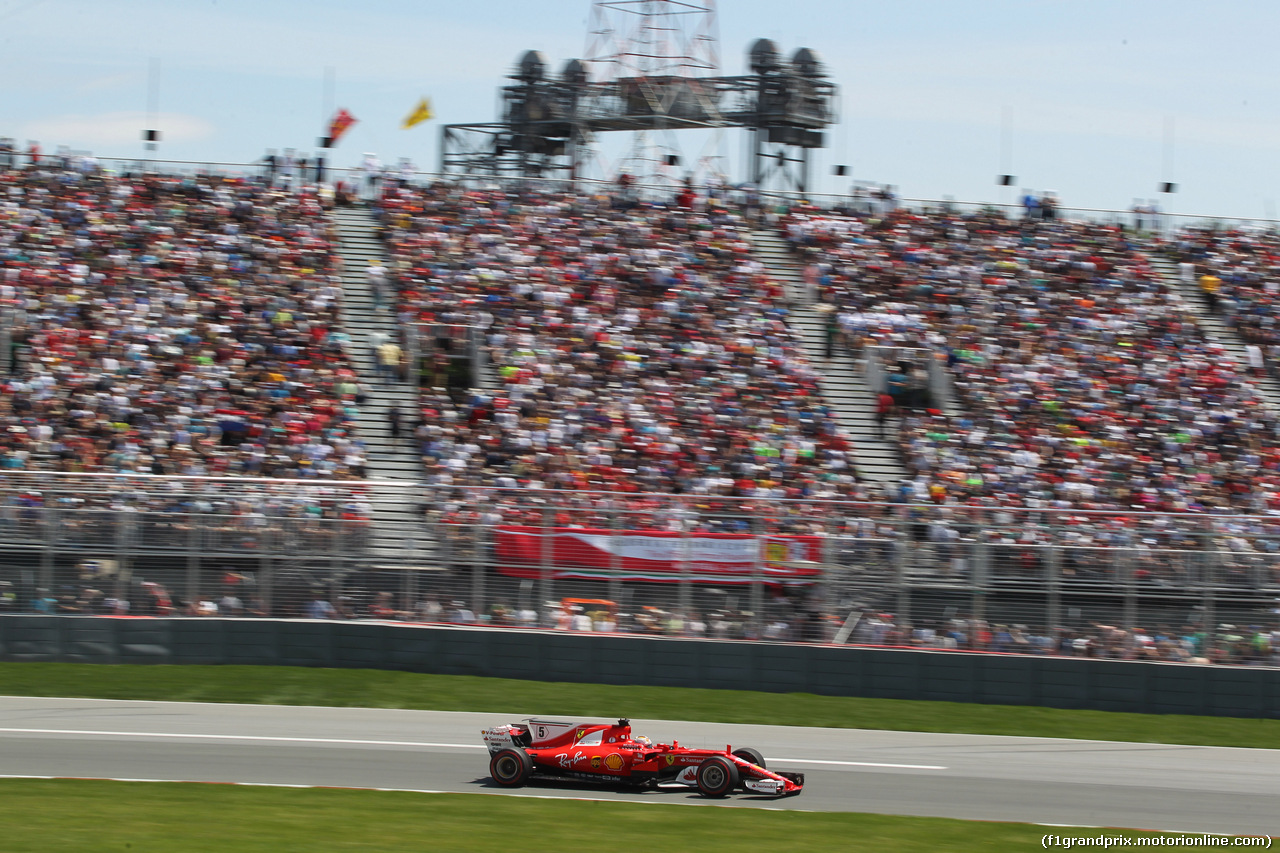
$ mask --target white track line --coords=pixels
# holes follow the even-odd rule
[[[770,763],[788,763],[828,765],[888,768],[930,770],[935,771],[948,770],[947,766],[886,763],[830,760],[804,759],[797,758],[769,758]]]
[[[0,727],[0,734],[34,734],[141,738],[268,742],[387,746],[479,750],[486,749],[485,745],[430,742],[411,742],[378,740],[239,735],[196,733],[144,732]],[[934,771],[947,770],[945,766],[791,758],[773,758],[773,762],[791,764],[804,764],[927,770]]]
[[[0,728],[0,733],[29,734],[53,734],[87,736],[219,740],[242,741],[255,741],[357,745],[373,745],[434,748],[487,749],[483,744],[462,744],[374,740],[240,735],[193,733],[173,733],[85,730],[38,729],[31,728]]]

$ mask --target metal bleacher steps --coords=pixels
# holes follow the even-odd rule
[[[907,475],[893,442],[878,437],[875,420],[875,397],[866,381],[860,360],[845,352],[836,352],[832,359],[825,358],[825,321],[822,315],[806,302],[802,268],[791,251],[785,238],[775,231],[757,230],[752,235],[755,256],[775,279],[784,285],[791,306],[790,323],[792,330],[802,339],[810,364],[820,373],[820,386],[823,396],[852,440],[855,448],[855,463],[860,476],[867,480],[891,483],[905,479]]]
[[[337,253],[342,262],[343,326],[351,340],[350,353],[367,400],[359,408],[358,428],[365,445],[368,477],[376,483],[372,488],[373,519],[372,544],[375,558],[384,558],[388,564],[403,564],[403,560],[429,559],[434,548],[419,511],[422,493],[422,463],[414,449],[412,434],[419,412],[417,388],[395,377],[388,379],[377,376],[375,355],[369,337],[380,330],[399,343],[393,307],[394,296],[389,287],[381,308],[376,309],[366,270],[373,261],[387,264],[376,221],[366,206],[336,208],[331,217],[337,233]],[[394,405],[401,411],[401,437],[398,442],[392,439],[388,414]]]
[[[1184,301],[1196,315],[1196,324],[1208,340],[1221,346],[1230,360],[1241,366],[1246,366],[1248,361],[1244,342],[1236,331],[1224,322],[1220,315],[1212,311],[1207,301],[1196,284],[1183,282],[1177,265],[1166,258],[1153,255],[1151,259],[1153,268],[1182,296]],[[1271,374],[1260,377],[1251,377],[1251,381],[1257,388],[1269,409],[1280,414],[1280,384]]]

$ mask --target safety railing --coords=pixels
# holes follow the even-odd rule
[[[171,174],[181,176],[217,175],[273,181],[283,185],[347,182],[354,186],[366,180],[368,172],[360,167],[330,165],[327,157],[321,175],[316,175],[316,157],[306,157],[306,166],[285,168],[279,160],[273,168],[264,160],[248,162],[139,157],[94,156],[84,152],[43,153],[41,163],[48,167],[72,168],[87,155],[97,167],[119,172]],[[772,211],[802,201],[824,208],[874,214],[895,209],[970,212],[993,209],[1014,217],[1028,215],[1018,202],[895,197],[887,199],[853,189],[844,193],[825,193],[770,190],[758,191],[748,186],[725,183],[706,184],[699,189],[709,190],[726,202]],[[548,192],[616,194],[621,191],[616,181],[584,178],[573,179],[450,173],[387,164],[379,174],[379,182],[423,184],[441,182],[477,189],[536,189]],[[1280,219],[1190,212],[1141,211],[1104,207],[1062,206],[1055,209],[1055,218],[1110,223],[1120,223],[1157,234],[1184,227],[1238,227],[1268,229],[1280,226]],[[639,199],[670,199],[674,191],[670,185],[632,185],[629,191]],[[0,157],[0,168],[30,168],[30,155],[23,150]]]
[[[870,644],[1251,663],[1269,662],[1280,587],[1280,526],[1257,518],[1129,515],[810,501],[759,503],[695,496],[575,494],[529,490],[426,496],[422,516],[363,519],[253,510],[236,513],[196,513],[33,503],[11,491],[0,504],[0,605],[5,611],[116,615],[213,615],[339,618],[508,625],[589,631]],[[1245,551],[1239,527],[1252,526]]]

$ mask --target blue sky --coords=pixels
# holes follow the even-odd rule
[[[1173,0],[974,2],[863,2],[723,0],[717,4],[723,74],[743,74],[745,50],[758,37],[774,38],[786,54],[803,45],[819,51],[842,90],[842,124],[830,130],[830,148],[818,155],[818,190],[836,192],[849,184],[828,174],[833,163],[851,164],[854,177],[898,185],[903,196],[999,201],[1003,115],[1012,117],[1008,166],[1025,187],[1056,190],[1068,206],[1127,207],[1167,178],[1180,184],[1180,194],[1164,200],[1166,210],[1232,216],[1275,216],[1280,187],[1274,164],[1280,148],[1280,95],[1271,57],[1280,23],[1280,3],[1238,1],[1214,5]],[[341,166],[372,150],[389,162],[406,155],[423,167],[436,167],[439,124],[494,120],[497,88],[523,49],[542,49],[554,67],[585,52],[590,0],[476,0],[472,2],[369,0],[359,4],[312,0],[0,0],[0,136],[40,140],[48,151],[62,143],[107,155],[137,156],[146,119],[148,61],[158,59],[161,155],[178,159],[233,161],[253,160],[269,148],[309,148],[321,133],[324,68],[336,69],[335,105],[348,107],[359,119],[334,156]],[[422,94],[431,97],[437,119],[408,132],[398,123]],[[742,176],[736,131],[723,142],[733,175]],[[1172,158],[1165,154],[1165,126],[1173,120]]]

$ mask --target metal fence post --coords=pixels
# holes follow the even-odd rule
[[[190,604],[198,604],[200,593],[199,573],[200,569],[200,550],[198,546],[198,526],[192,518],[188,531],[187,540],[186,599]]]
[[[117,599],[129,600],[129,588],[131,581],[131,572],[129,540],[129,523],[133,514],[126,510],[122,510],[113,513],[115,520],[114,528],[115,552],[117,567],[115,594]]]
[[[1205,638],[1203,647],[1200,651],[1202,656],[1208,657],[1213,645],[1216,628],[1216,603],[1215,586],[1220,573],[1217,570],[1220,554],[1216,547],[1211,531],[1212,521],[1206,521],[1206,533],[1203,541],[1202,552],[1204,556],[1203,579],[1203,611],[1202,615]]]
[[[973,544],[973,565],[971,573],[972,595],[972,619],[975,623],[985,621],[986,616],[985,611],[987,592],[987,585],[990,574],[990,548],[986,533],[979,531]]]
[[[540,592],[541,602],[537,610],[543,614],[541,621],[544,627],[554,628],[551,611],[547,610],[553,600],[553,532],[552,525],[554,518],[552,506],[545,506],[542,512],[542,525],[540,535]]]
[[[1118,549],[1117,556],[1123,567],[1124,593],[1124,610],[1123,614],[1124,630],[1132,634],[1133,630],[1137,625],[1136,573],[1135,569],[1136,561],[1136,550],[1130,548]]]
[[[1061,628],[1061,556],[1059,547],[1054,541],[1048,545],[1046,567],[1048,574],[1047,580],[1048,586],[1046,635],[1051,636]]]
[[[901,517],[895,528],[895,537],[897,546],[895,556],[896,617],[895,622],[901,629],[908,623],[910,616],[910,592],[907,576],[907,556],[910,534],[910,525],[902,523]]]
[[[683,521],[680,533],[680,560],[679,567],[680,577],[678,587],[678,608],[681,620],[686,629],[691,616],[692,604],[690,553],[692,543],[687,530],[683,529]]]
[[[471,608],[476,617],[477,621],[481,621],[486,605],[484,556],[487,552],[486,543],[487,538],[486,534],[490,528],[486,525],[477,524],[473,538],[472,573]]]
[[[275,580],[274,574],[274,562],[267,554],[263,553],[259,555],[259,572],[260,580],[257,586],[261,592],[262,608],[266,616],[271,617],[277,615],[275,611],[276,606],[274,584]]]
[[[38,587],[48,590],[51,595],[54,588],[54,573],[60,516],[57,508],[47,505],[41,509],[41,516],[44,520],[44,540],[41,552],[41,564]]]
[[[620,579],[621,565],[621,552],[623,541],[620,532],[620,519],[618,513],[615,508],[610,514],[611,541],[609,559],[610,566],[609,599],[613,601],[620,607],[623,590],[622,583]]]
[[[760,534],[760,525],[761,521],[758,516],[752,518],[753,533],[755,534],[750,595],[752,618],[751,622],[754,638],[759,640],[763,635],[765,626],[763,609],[764,609],[763,581],[764,543]]]

